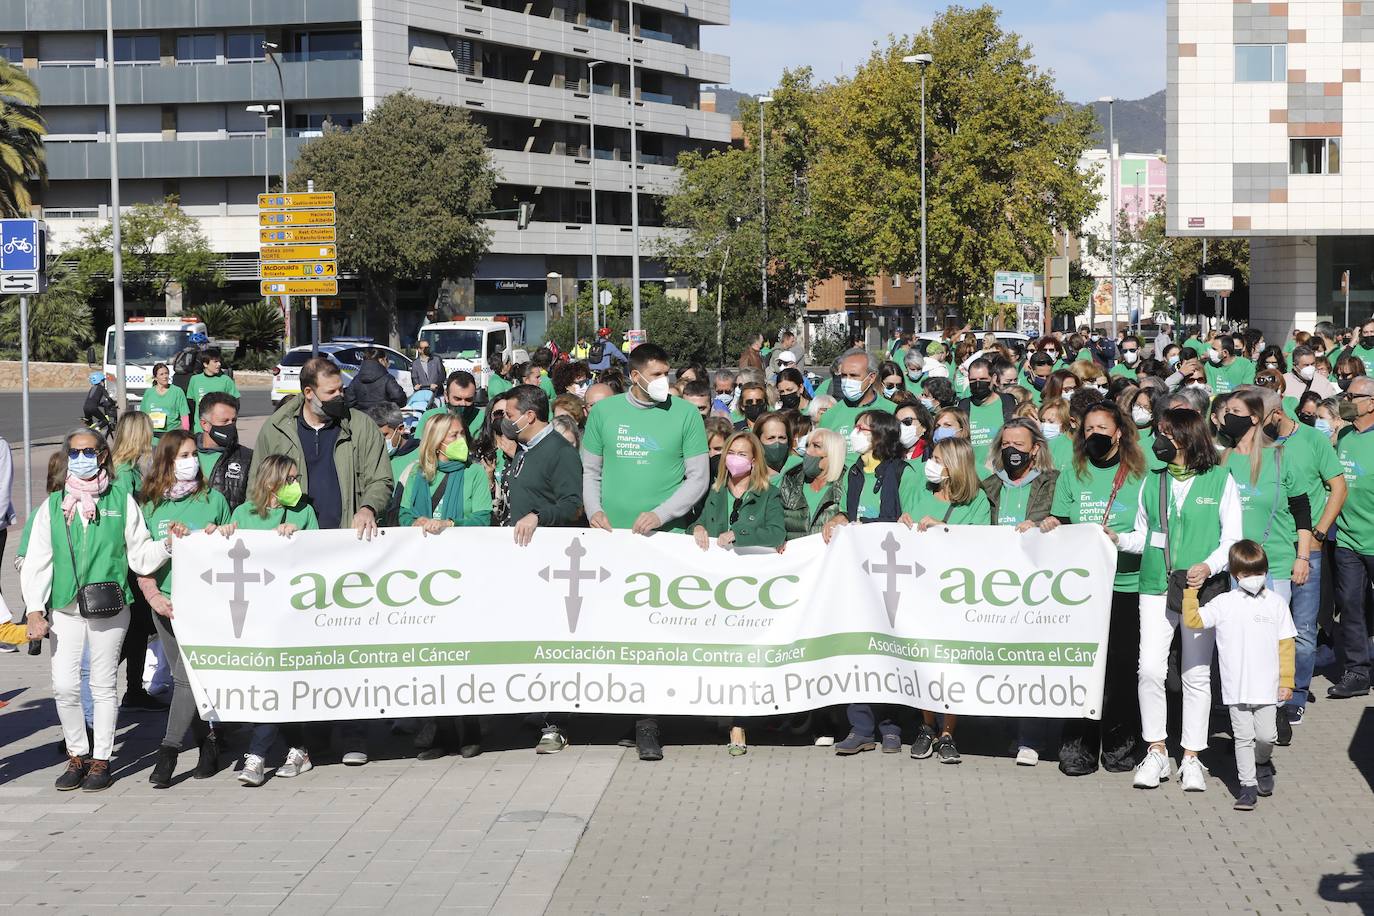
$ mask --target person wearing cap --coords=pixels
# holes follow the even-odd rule
[[[781,350],[775,352],[773,356],[770,360],[770,374],[775,381],[784,369],[793,368],[797,368],[797,355],[790,350]]]
[[[600,372],[609,368],[615,363],[625,364],[629,361],[624,352],[611,341],[611,328],[603,327],[597,331],[597,340],[591,345],[587,359],[590,369],[594,372]],[[520,360],[513,358],[513,362],[519,363]]]
[[[789,366],[797,366],[800,361],[796,349],[797,339],[794,332],[784,328],[778,333],[777,345],[770,353],[768,367],[768,374],[769,378],[775,378],[782,368]]]

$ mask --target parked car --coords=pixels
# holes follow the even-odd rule
[[[998,343],[1011,349],[1014,353],[1023,354],[1030,345],[1031,339],[1026,335],[1016,331],[992,331]],[[923,356],[929,343],[940,340],[942,336],[940,332],[927,332],[918,334],[915,345],[918,350]],[[988,332],[974,329],[973,333],[981,344],[983,336]]]
[[[320,344],[320,353],[338,365],[343,375],[345,385],[351,382],[358,370],[366,350],[373,349],[385,353],[388,359],[388,371],[398,382],[408,397],[414,392],[410,377],[411,358],[398,351],[385,346],[375,344],[364,338],[343,338]],[[273,408],[277,407],[287,398],[300,392],[299,370],[312,357],[312,346],[306,345],[292,348],[272,370],[274,378],[271,394]]]

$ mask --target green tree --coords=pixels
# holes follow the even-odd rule
[[[197,220],[182,211],[174,195],[159,203],[134,205],[121,218],[122,271],[125,296],[132,303],[142,303],[151,308],[162,307],[170,285],[176,283],[190,296],[197,287],[219,287],[225,279],[216,266],[220,256],[210,246]],[[108,295],[113,271],[113,224],[103,222],[83,230],[76,245],[63,256],[75,260],[79,272],[95,293]]]
[[[36,360],[62,362],[79,360],[94,340],[89,286],[79,273],[57,262],[49,265],[49,286],[43,294],[29,297],[29,342],[31,358]],[[0,338],[14,343],[3,348],[17,355],[21,338],[19,301],[18,297],[8,297],[0,305]]]
[[[999,269],[1035,270],[1052,247],[1054,228],[1076,230],[1097,203],[1090,175],[1077,167],[1079,156],[1090,143],[1095,124],[1090,110],[1075,110],[1055,88],[1052,74],[1033,66],[1031,48],[1016,35],[1002,30],[997,9],[987,5],[972,9],[950,7],[916,37],[891,37],[855,74],[816,96],[812,120],[820,149],[810,173],[811,205],[827,227],[822,260],[834,271],[850,277],[917,273],[920,265],[920,69],[901,62],[904,55],[933,54],[933,64],[926,69],[929,281],[931,300],[970,305],[990,298],[993,273]]]
[[[363,124],[348,132],[332,131],[304,147],[291,176],[293,190],[304,190],[311,179],[317,189],[336,191],[340,265],[358,272],[371,303],[384,316],[386,335],[392,346],[400,346],[396,306],[399,281],[418,282],[428,303],[434,301],[443,280],[470,275],[491,241],[481,214],[490,208],[497,175],[487,154],[485,133],[461,108],[424,100],[405,92],[389,96],[367,114]]]
[[[1206,261],[1204,263],[1202,239],[1195,237],[1169,236],[1166,231],[1166,203],[1161,197],[1147,218],[1132,226],[1129,220],[1119,221],[1118,248],[1127,274],[1142,280],[1152,289],[1163,295],[1176,298],[1187,293],[1199,274],[1229,274],[1235,279],[1237,289],[1248,284],[1250,276],[1249,240],[1236,238],[1213,238],[1208,240]]]
[[[38,89],[22,69],[6,61],[0,61],[0,217],[22,218],[28,216],[32,201],[31,186],[46,183],[46,165],[42,138],[47,131],[40,113]]]

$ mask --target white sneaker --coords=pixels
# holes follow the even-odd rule
[[[347,766],[361,766],[367,764],[369,761],[368,753],[361,751],[352,751],[344,754],[342,758],[342,763]]]
[[[1029,747],[1021,747],[1016,755],[1015,762],[1017,766],[1037,766],[1039,759],[1038,752],[1034,749]]]
[[[1171,762],[1165,753],[1157,749],[1151,749],[1144,760],[1136,767],[1133,783],[1135,788],[1150,789],[1157,788],[1161,781],[1168,781],[1171,775]]]
[[[265,772],[265,761],[261,756],[250,754],[245,754],[244,763],[237,777],[240,782],[249,787],[258,787],[264,784],[266,779]]]
[[[290,748],[283,764],[276,769],[275,776],[286,778],[294,777],[309,771],[314,767],[306,750],[302,748]]]
[[[819,747],[833,747],[835,743],[835,738],[832,736],[817,736],[814,741],[814,746]]]
[[[1201,792],[1206,790],[1206,769],[1195,756],[1184,756],[1179,767],[1179,776],[1183,790],[1187,792]]]

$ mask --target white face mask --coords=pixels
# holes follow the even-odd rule
[[[1047,440],[1057,438],[1061,433],[1061,423],[1046,421],[1041,424],[1042,433]]]
[[[657,403],[661,403],[667,400],[670,392],[670,385],[666,376],[661,376],[656,378],[644,385],[642,381],[643,376],[641,376],[641,386],[651,400]]]
[[[808,433],[799,438],[794,448],[796,454],[804,456],[805,454],[810,434]]]
[[[1315,375],[1315,365],[1308,365],[1299,368],[1297,374],[1302,378],[1309,381],[1313,379]]]
[[[1127,350],[1123,352],[1123,359],[1128,364],[1133,364],[1138,360],[1139,356],[1138,351]]]
[[[190,481],[196,478],[200,468],[198,456],[189,456],[187,457],[180,457],[175,460],[174,469],[175,476],[178,481]]]
[[[1211,364],[1218,365],[1222,362],[1223,356],[1222,352],[1214,349],[1208,351],[1208,359]]]
[[[1151,421],[1152,417],[1151,412],[1146,408],[1138,405],[1132,408],[1132,419],[1139,427],[1147,426]]]
[[[939,485],[944,478],[945,470],[944,466],[937,460],[931,459],[925,463],[924,471],[927,482],[933,485]]]
[[[1265,585],[1266,576],[1262,575],[1253,575],[1238,578],[1237,583],[1240,588],[1251,595],[1257,596],[1263,589]]]
[[[872,436],[868,431],[857,429],[853,429],[849,436],[849,447],[851,451],[857,454],[867,454],[870,450],[872,446]]]
[[[1187,386],[1205,393],[1210,397],[1211,390],[1207,384],[1199,382],[1193,382]]]
[[[909,425],[902,425],[900,429],[900,440],[905,448],[913,448],[920,436],[920,429],[913,423]]]

